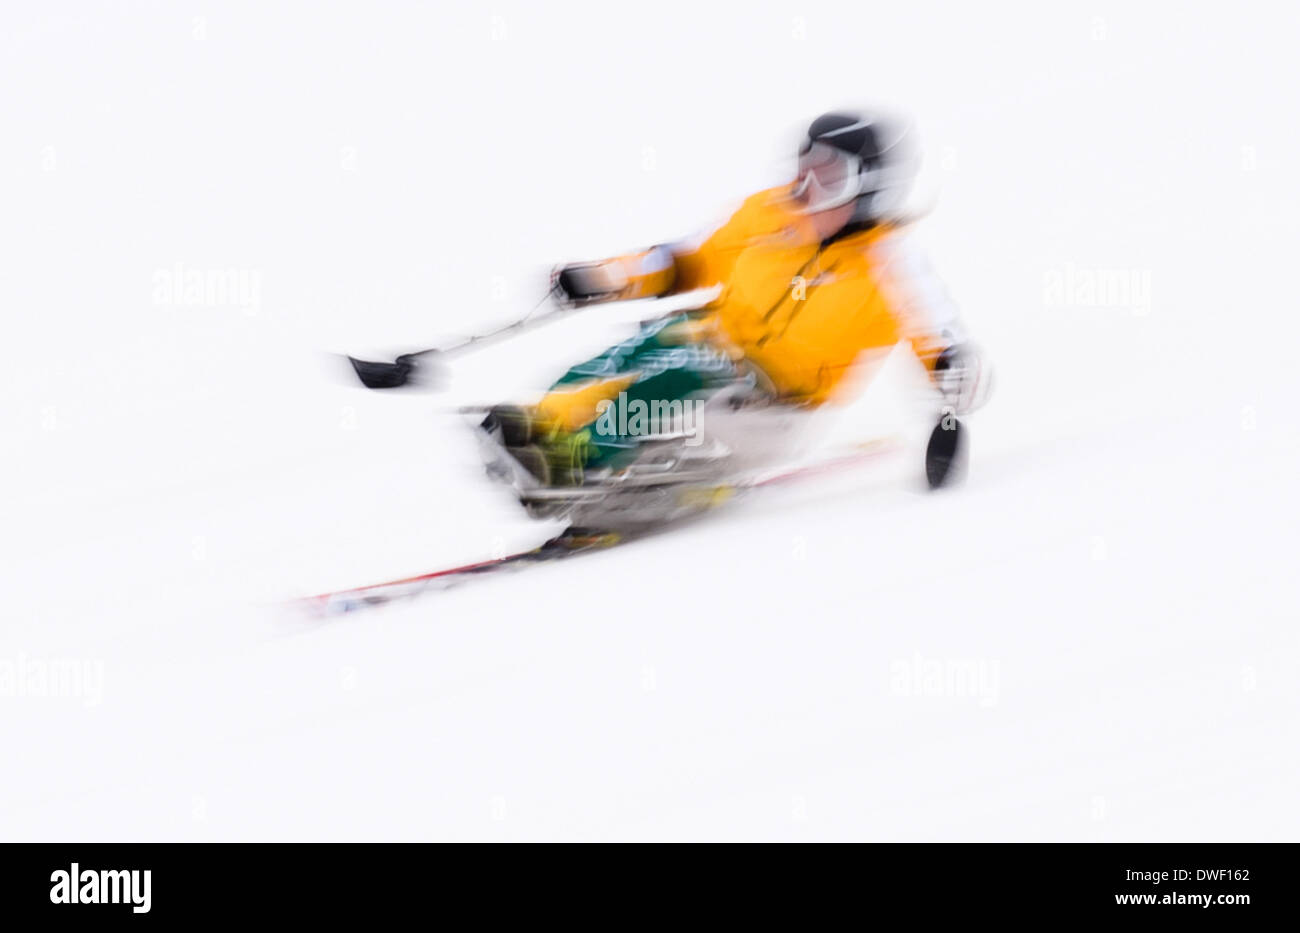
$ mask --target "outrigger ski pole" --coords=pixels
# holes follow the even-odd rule
[[[430,348],[398,355],[393,362],[370,361],[347,357],[361,382],[369,389],[386,389],[402,387],[412,382],[426,367],[425,358],[445,359],[526,331],[570,314],[581,308],[581,303],[558,305],[541,314],[536,314],[550,299],[555,291],[553,287],[532,310],[518,320],[492,331],[471,337],[450,346]]]

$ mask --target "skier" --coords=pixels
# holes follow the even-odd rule
[[[596,487],[616,475],[624,479],[655,449],[654,468],[675,475],[691,463],[734,461],[736,432],[717,432],[728,440],[694,447],[682,443],[681,431],[625,417],[638,403],[663,410],[701,402],[722,413],[761,407],[783,424],[850,391],[847,376],[870,350],[885,353],[904,340],[928,372],[948,411],[962,415],[982,405],[990,385],[981,355],[966,338],[952,304],[905,238],[906,220],[898,214],[914,171],[906,127],[895,119],[838,111],[814,119],[800,147],[795,182],[752,195],[725,224],[698,245],[664,244],[634,254],[561,266],[552,276],[560,301],[573,305],[667,296],[710,287],[717,291],[704,307],[643,323],[638,334],[566,372],[534,406],[497,405],[483,424],[485,436],[509,457],[512,481],[554,491]],[[749,427],[752,440],[774,433]]]
[[[960,416],[981,406],[991,383],[982,355],[964,335],[953,306],[905,237],[907,222],[900,214],[914,165],[903,126],[892,120],[855,113],[829,113],[813,121],[799,149],[797,175],[792,183],[757,193],[703,243],[658,245],[635,254],[559,267],[551,279],[562,308],[715,289],[703,306],[646,321],[635,335],[563,374],[536,405],[496,405],[475,432],[484,445],[489,473],[510,483],[529,514],[565,519],[565,530],[536,548],[457,567],[307,598],[302,604],[328,612],[348,611],[387,602],[503,568],[525,566],[599,548],[717,504],[738,492],[854,463],[872,455],[870,444],[857,454],[817,461],[810,467],[779,463],[814,410],[861,387],[864,357],[883,357],[904,341],[926,370],[944,413],[926,451],[926,473],[932,487],[946,484],[960,459]],[[364,385],[382,390],[408,384],[422,357],[445,353],[437,348],[400,355],[393,364],[348,358]],[[457,345],[462,350],[520,330],[527,318]],[[667,421],[643,417],[638,408],[672,415]],[[687,416],[701,403],[707,418]]]

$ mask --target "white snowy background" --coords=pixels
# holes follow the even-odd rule
[[[1278,3],[398,3],[188,2],[7,4],[0,30],[0,307],[3,317],[0,495],[0,838],[11,840],[461,839],[1292,840],[1300,836],[1296,421],[1298,135],[1293,117],[1300,15]],[[368,393],[350,383],[329,352],[388,353],[492,326],[534,306],[549,266],[689,235],[718,221],[749,192],[784,180],[799,126],[824,109],[866,100],[913,113],[928,157],[917,196],[936,207],[921,227],[931,258],[998,367],[997,394],[970,422],[974,461],[965,488],[926,495],[914,447],[894,467],[754,498],[670,536],[322,623],[292,613],[285,600],[523,548],[547,536],[483,479],[452,403],[517,397],[619,336],[647,308],[595,311],[457,365],[451,393]],[[895,364],[837,429],[912,419],[905,366]],[[177,276],[234,271],[249,288],[235,295],[166,295]],[[1106,276],[1138,287],[1098,297],[1086,288]]]

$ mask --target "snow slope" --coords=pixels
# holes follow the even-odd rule
[[[1232,18],[1188,4],[967,5],[737,4],[625,14],[604,5],[377,6],[141,4],[115,14],[86,2],[3,13],[0,116],[0,292],[9,350],[0,370],[4,605],[0,618],[0,740],[8,751],[0,839],[1295,839],[1300,833],[1295,547],[1299,461],[1290,270],[1297,229],[1297,130],[1287,119],[1297,19],[1266,4]],[[930,157],[921,189],[939,205],[921,227],[930,255],[999,367],[994,401],[971,420],[975,459],[967,486],[938,496],[920,491],[920,461],[769,494],[660,538],[319,625],[284,611],[284,599],[511,551],[546,537],[476,473],[472,445],[449,406],[522,394],[621,334],[646,308],[593,311],[459,365],[448,394],[369,394],[351,384],[326,351],[387,352],[490,326],[531,308],[550,264],[683,236],[720,218],[745,193],[780,180],[798,124],[831,105],[886,100],[915,113]],[[878,423],[915,424],[905,361],[893,360],[881,382],[830,429],[846,436]],[[167,294],[187,273],[235,272],[234,293]],[[1128,291],[1090,298],[1086,285],[1114,272]]]

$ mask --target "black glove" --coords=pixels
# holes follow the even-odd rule
[[[622,293],[627,284],[625,275],[616,264],[610,262],[570,264],[559,268],[553,273],[553,286],[563,298],[575,303],[582,303],[614,299]]]

